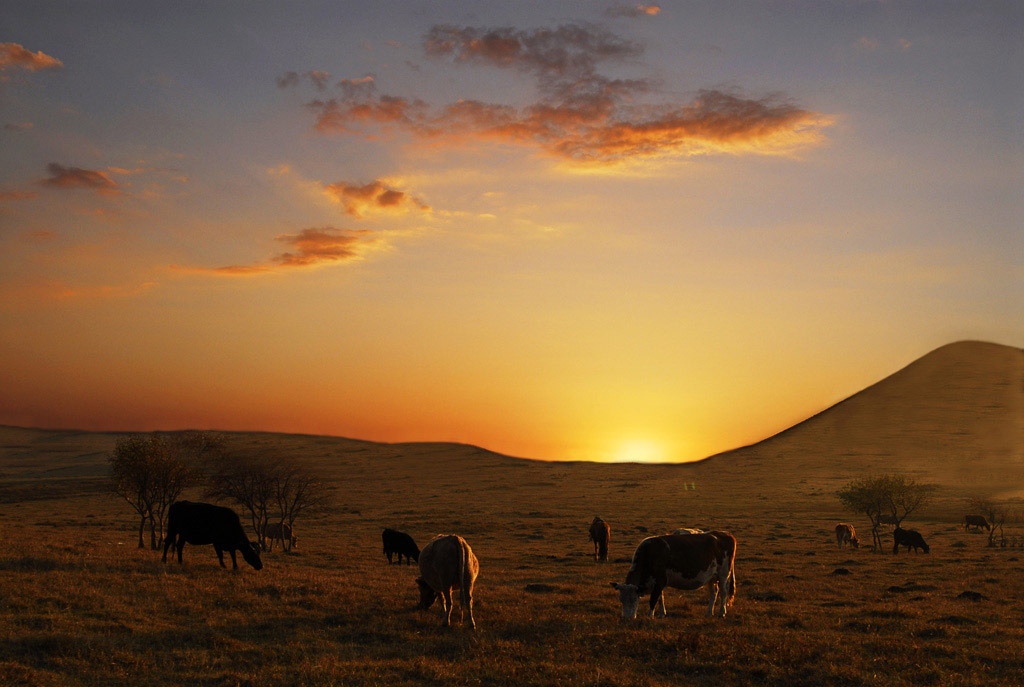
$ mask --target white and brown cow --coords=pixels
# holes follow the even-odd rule
[[[452,589],[456,588],[460,590],[461,613],[468,613],[470,629],[476,629],[472,611],[472,593],[474,584],[479,572],[479,563],[467,542],[462,537],[455,535],[438,535],[419,552],[419,563],[421,575],[416,581],[420,591],[420,608],[428,609],[439,595],[442,599],[445,625],[449,626],[453,607]]]
[[[705,532],[700,529],[696,528],[679,528],[674,530],[673,534],[701,534]]]
[[[838,523],[835,528],[835,533],[838,546],[841,550],[845,544],[849,544],[852,548],[859,548],[860,543],[853,526],[847,523]]]
[[[663,595],[665,587],[687,590],[693,590],[707,585],[709,593],[708,616],[713,616],[717,600],[721,598],[721,616],[725,616],[729,605],[734,598],[736,585],[734,567],[737,540],[730,534],[721,530],[697,534],[673,534],[650,537],[640,542],[633,556],[631,567],[623,584],[611,583],[618,590],[622,608],[623,620],[637,617],[640,595],[650,594],[650,616],[662,618],[667,615]]]

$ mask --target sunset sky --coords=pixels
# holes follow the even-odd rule
[[[187,3],[51,2],[6,0],[0,18],[0,424],[91,429],[245,429],[328,434],[383,441],[463,441],[513,455],[566,460],[691,460],[761,439],[828,406],[945,343],[965,338],[1024,346],[1024,4],[1017,2],[870,1],[601,3],[409,2]]]

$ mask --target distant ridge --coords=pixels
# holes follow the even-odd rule
[[[734,469],[804,479],[827,476],[849,478],[883,470],[907,471],[944,486],[965,489],[1024,491],[1024,349],[977,341],[962,341],[940,347],[889,376],[804,421],[755,444],[712,456],[705,462]]]
[[[856,477],[890,471],[907,472],[946,488],[947,493],[1024,496],[1024,349],[984,342],[962,341],[940,347],[869,387],[791,427],[757,443],[691,463],[672,465],[623,465],[609,474],[610,465],[579,462],[544,462],[506,456],[476,446],[443,442],[385,443],[318,435],[233,431],[222,432],[233,448],[301,456],[319,464],[329,475],[346,476],[355,464],[368,475],[384,470],[393,482],[400,475],[414,483],[443,478],[447,474],[460,474],[487,483],[571,469],[589,478],[621,472],[650,485],[654,479],[692,479],[734,492],[754,490],[768,500],[773,492],[795,491],[806,496],[831,496],[838,485]],[[32,480],[102,480],[107,474],[107,454],[122,433],[0,427],[0,482]]]

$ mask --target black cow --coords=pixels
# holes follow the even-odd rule
[[[387,556],[389,564],[392,563],[392,558],[393,554],[397,554],[397,563],[400,564],[403,554],[406,558],[407,564],[411,564],[411,561],[419,561],[420,550],[411,536],[405,533],[386,528],[382,531],[383,553]]]
[[[263,566],[258,551],[252,546],[245,533],[238,516],[232,509],[205,503],[197,503],[186,501],[177,501],[170,506],[168,513],[168,525],[167,534],[164,541],[163,562],[167,562],[167,553],[172,544],[176,544],[178,563],[182,564],[182,552],[186,542],[193,545],[213,545],[222,567],[226,567],[223,556],[225,550],[230,553],[234,569],[238,569],[235,551],[241,551],[244,560],[256,570],[260,570]]]
[[[927,554],[930,552],[930,548],[925,542],[921,534],[914,530],[905,530],[898,527],[893,531],[894,541],[893,554],[896,555],[900,546],[906,546],[908,553],[912,547],[916,551],[920,549]]]
[[[991,526],[984,515],[965,515],[963,518],[963,526],[965,530],[972,527],[979,529],[991,530]]]

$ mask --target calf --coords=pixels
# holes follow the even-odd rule
[[[589,529],[589,538],[594,544],[594,557],[595,561],[607,561],[608,549],[610,538],[610,527],[606,521],[599,517],[595,517],[592,522]]]
[[[288,541],[287,550],[289,551],[296,546],[297,541],[292,528],[288,523],[271,523],[266,525],[265,532],[265,536],[268,541],[268,550],[272,550],[275,541],[280,541],[283,550],[285,547],[285,542]]]
[[[906,546],[908,553],[912,547],[916,553],[919,548],[926,554],[930,553],[930,548],[925,542],[923,538],[919,532],[912,530],[906,530],[898,527],[893,531],[894,541],[893,554],[896,555],[900,546]]]
[[[835,528],[835,533],[838,546],[841,550],[845,544],[848,544],[854,548],[859,550],[859,540],[853,526],[847,523],[838,523]]]
[[[462,537],[455,535],[438,535],[425,546],[418,556],[421,575],[416,581],[420,591],[420,601],[419,608],[425,609],[430,607],[439,595],[442,599],[445,626],[449,626],[453,607],[452,588],[458,588],[460,592],[461,613],[468,613],[470,628],[475,630],[475,622],[472,611],[472,595],[474,584],[479,572],[479,563],[467,542]]]
[[[170,506],[168,513],[168,526],[165,540],[162,560],[166,564],[168,551],[172,544],[176,544],[178,562],[182,565],[182,553],[185,543],[196,545],[213,545],[221,566],[226,568],[222,554],[225,550],[230,553],[233,565],[233,569],[237,570],[236,550],[241,552],[244,560],[256,570],[260,570],[262,566],[260,555],[247,538],[237,514],[232,509],[205,503],[195,503],[187,501],[177,501]]]
[[[963,518],[963,526],[965,530],[972,527],[979,529],[991,530],[991,526],[984,515],[965,515]]]
[[[707,586],[709,594],[708,616],[714,615],[717,598],[721,597],[721,616],[725,617],[728,605],[734,600],[736,586],[734,570],[736,539],[727,532],[714,531],[700,534],[675,534],[650,537],[640,542],[633,556],[631,567],[623,584],[610,583],[619,593],[623,619],[633,619],[637,615],[640,595],[650,593],[650,616],[662,618],[667,615],[663,595],[665,587],[690,590]]]
[[[405,533],[387,528],[382,531],[383,552],[387,558],[390,565],[392,562],[392,556],[397,554],[397,562],[399,565],[404,554],[407,564],[411,564],[411,561],[418,561],[421,552],[412,537]]]

